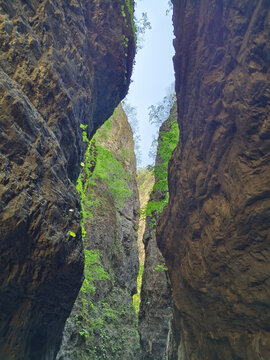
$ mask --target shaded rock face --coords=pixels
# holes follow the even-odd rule
[[[157,267],[164,264],[164,259],[160,251],[157,246],[155,233],[149,222],[146,226],[146,230],[144,235],[145,249],[145,259],[144,270],[142,280],[141,299],[139,317],[139,328],[141,351],[141,359],[146,360],[165,360],[166,348],[169,327],[169,323],[171,311],[171,289],[167,277],[166,271]]]
[[[11,1],[1,0],[0,5],[0,69],[0,171],[0,257],[0,359],[54,359],[60,343],[62,329],[81,285],[83,265],[83,258],[79,224],[79,199],[73,184],[78,176],[85,147],[82,141],[80,124],[88,124],[89,136],[108,117],[127,91],[134,53],[134,38],[129,15],[124,2],[126,17],[121,16],[121,3],[110,0],[100,1]],[[78,235],[74,238],[70,236],[69,229]]]
[[[101,263],[103,268],[109,275],[109,280],[94,282],[95,292],[85,293],[81,290],[65,327],[63,342],[57,358],[59,360],[90,360],[109,359],[114,360],[131,359],[138,359],[139,347],[135,310],[132,304],[132,295],[137,292],[138,258],[137,237],[139,198],[136,181],[136,162],[132,132],[126,116],[120,105],[109,120],[109,124],[105,123],[99,130],[93,139],[96,153],[96,163],[93,167],[93,175],[86,181],[90,180],[86,194],[93,203],[91,210],[93,216],[85,219],[85,225],[86,235],[84,241],[85,248],[89,250],[98,250],[101,256]],[[115,184],[124,180],[127,192],[121,202],[110,187],[107,174]],[[98,163],[104,149],[115,157],[108,167],[100,169]],[[115,159],[125,172],[114,173],[114,163]],[[87,337],[82,337],[83,331],[87,331]]]
[[[270,154],[269,87],[270,41],[270,9],[268,1],[206,1],[202,3],[193,1],[174,1],[175,48],[177,52],[174,59],[179,115],[180,141],[170,164],[169,174],[170,204],[159,224],[157,238],[168,267],[173,290],[175,313],[173,327],[175,351],[171,351],[169,359],[193,360],[202,359],[214,360],[219,359],[268,359],[270,352],[270,278],[270,244],[269,240],[270,208]]]
[[[171,287],[168,280],[168,276],[165,265],[165,261],[157,245],[156,238],[156,226],[152,223],[156,223],[161,214],[154,216],[148,216],[146,219],[146,225],[143,240],[145,248],[145,257],[144,270],[142,278],[141,299],[139,317],[139,329],[141,349],[141,360],[164,360],[166,356],[167,339],[169,330],[169,323],[171,316],[172,300]],[[176,105],[174,105],[169,118],[160,126],[157,151],[155,166],[160,166],[163,162],[159,151],[162,140],[162,135],[170,131],[172,118],[176,119],[177,116]],[[150,202],[154,201],[158,202],[163,200],[166,196],[167,191],[160,191],[154,188],[150,196]],[[156,178],[155,180],[156,184],[160,179]]]

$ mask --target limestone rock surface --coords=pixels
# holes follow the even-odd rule
[[[127,92],[134,54],[134,36],[129,12],[125,1],[105,0],[101,1],[21,0],[0,0],[0,7],[0,236],[0,359],[15,360],[53,360],[60,345],[62,330],[82,283],[83,257],[80,231],[79,200],[74,185],[80,171],[80,165],[85,149],[82,139],[80,124],[88,125],[89,136],[110,116],[115,107]],[[70,236],[70,232],[75,233],[76,237]]]
[[[156,224],[162,213],[160,214],[153,214],[146,217],[146,224],[143,239],[145,250],[145,256],[144,269],[142,278],[141,299],[139,317],[139,329],[141,349],[141,360],[164,360],[166,356],[167,341],[169,330],[169,324],[172,313],[172,301],[171,286],[169,281],[164,258],[158,247],[156,239]],[[172,118],[176,123],[177,113],[177,106],[174,104],[169,118],[160,126],[156,158],[155,161],[155,169],[164,165],[164,160],[160,153],[164,134],[171,130],[172,122]],[[159,171],[154,170],[155,178],[155,185],[150,195],[150,202],[160,202],[166,198],[167,193],[166,189],[162,191],[155,186],[161,180],[158,176]],[[167,166],[163,170],[167,172]]]
[[[186,1],[174,0],[175,54],[174,60],[179,117],[180,141],[170,164],[169,175],[170,200],[168,208],[160,219],[157,236],[159,245],[166,260],[172,285],[175,310],[173,325],[174,341],[174,351],[170,352],[169,359],[194,360],[229,360],[233,359],[250,360],[269,359],[270,353],[270,183],[270,12],[269,1]]]
[[[145,259],[145,249],[143,241],[143,237],[145,232],[146,220],[144,213],[152,191],[154,183],[155,182],[153,169],[142,168],[138,170],[137,178],[137,182],[139,194],[140,206],[140,210],[142,213],[139,220],[138,237],[138,243],[139,261],[140,265],[144,265]]]
[[[86,293],[81,290],[65,327],[63,342],[57,360],[97,360],[102,359],[117,360],[128,359],[133,360],[138,359],[139,347],[135,309],[132,304],[132,295],[136,293],[137,284],[138,266],[137,230],[139,217],[139,198],[136,180],[136,162],[132,132],[126,116],[119,105],[113,115],[99,130],[93,139],[94,143],[91,151],[96,152],[96,157],[93,161],[92,176],[85,180],[90,182],[85,194],[91,204],[92,216],[85,219],[85,225],[86,235],[84,241],[85,249],[99,251],[103,268],[109,275],[108,280],[94,281],[95,291]],[[112,160],[107,162],[104,155]],[[84,330],[88,335],[83,338]]]

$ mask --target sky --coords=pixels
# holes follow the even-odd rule
[[[135,65],[133,70],[132,81],[128,94],[125,100],[127,103],[136,108],[139,130],[139,134],[141,138],[141,145],[142,160],[139,166],[144,167],[153,162],[153,159],[149,158],[148,154],[152,143],[152,137],[157,131],[156,127],[150,124],[148,114],[150,106],[159,103],[166,95],[170,86],[174,81],[174,73],[172,59],[174,52],[172,41],[173,39],[172,13],[166,14],[168,7],[168,0],[136,0],[135,14],[136,18],[140,18],[142,12],[146,12],[152,28],[151,30],[146,30],[143,43],[143,48],[138,50],[135,60]]]

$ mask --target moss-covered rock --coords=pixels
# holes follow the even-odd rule
[[[86,262],[84,283],[65,328],[63,343],[57,359],[66,360],[136,359],[139,352],[139,344],[135,309],[132,304],[132,296],[136,291],[136,281],[138,270],[137,234],[139,201],[136,180],[136,162],[132,132],[122,108],[118,107],[111,118],[101,127],[89,144],[83,165],[84,169],[79,179],[78,184],[82,199],[83,226],[85,230],[84,244],[86,253],[90,260]]]
[[[177,123],[177,107],[175,102],[172,108],[168,119],[160,126],[156,159],[154,168],[155,182],[148,204],[143,212],[146,219],[146,225],[143,240],[145,248],[145,258],[144,269],[142,278],[141,299],[139,317],[139,329],[142,360],[164,360],[166,357],[166,348],[169,329],[169,323],[172,313],[172,296],[165,261],[157,245],[156,238],[156,224],[164,209],[168,202],[168,183],[167,179],[168,163],[174,149],[177,144],[179,136],[179,131]]]

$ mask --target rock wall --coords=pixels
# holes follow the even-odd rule
[[[139,317],[139,329],[141,349],[141,360],[164,360],[166,356],[167,339],[169,330],[169,323],[172,313],[172,301],[171,286],[168,280],[168,276],[164,259],[157,245],[156,238],[156,223],[161,215],[156,209],[152,212],[148,212],[151,205],[158,204],[166,199],[167,195],[167,190],[161,190],[159,185],[167,182],[167,168],[168,162],[164,160],[164,149],[167,145],[164,141],[164,134],[168,135],[173,131],[172,122],[176,125],[177,113],[177,108],[175,103],[169,117],[160,127],[154,171],[155,177],[155,184],[152,192],[150,196],[150,202],[146,210],[146,226],[143,238],[145,249],[145,258],[144,269],[142,278],[141,299]],[[170,158],[172,148],[167,157]],[[160,174],[163,170],[165,178]],[[176,137],[176,141],[178,138],[178,131]],[[164,206],[167,204],[165,200]]]
[[[92,173],[86,180],[87,186],[85,193],[88,203],[91,208],[91,216],[85,216],[85,227],[86,233],[84,241],[85,249],[94,251],[98,250],[101,256],[101,265],[110,278],[93,282],[95,287],[95,291],[84,291],[84,286],[79,294],[65,328],[63,343],[57,359],[62,360],[90,360],[109,359],[114,360],[131,359],[138,359],[139,347],[135,310],[132,305],[132,296],[137,290],[138,259],[137,236],[139,201],[136,179],[136,162],[132,132],[123,109],[119,106],[109,120],[102,126],[94,137],[89,149],[94,156],[91,161]],[[97,269],[91,268],[91,276],[86,275],[89,268],[85,267],[86,279],[93,279],[97,273]]]
[[[0,231],[1,235],[0,250],[0,358],[14,360],[54,359],[60,343],[62,330],[82,282],[83,258],[79,220],[79,200],[74,185],[80,171],[80,165],[85,149],[82,139],[80,124],[87,124],[89,136],[110,116],[115,107],[127,92],[134,54],[134,38],[129,9],[133,2],[106,0],[88,1],[74,0],[66,2],[59,0],[0,0],[0,109]],[[70,235],[69,230],[78,235],[74,238]]]
[[[141,215],[139,220],[138,237],[138,243],[139,261],[140,265],[144,265],[145,259],[145,249],[143,241],[143,238],[145,230],[146,223],[145,210],[151,194],[155,180],[154,177],[154,173],[153,169],[139,168],[137,175],[137,182],[139,194],[140,205],[140,209]]]
[[[270,355],[270,279],[269,246],[270,222],[270,95],[269,91],[270,77],[270,7],[268,1],[186,1],[174,0],[175,51],[174,63],[176,76],[176,88],[179,112],[180,142],[173,156],[169,170],[169,183],[170,197],[169,206],[160,220],[157,236],[159,245],[166,260],[172,285],[175,310],[173,326],[175,352],[170,352],[169,359],[193,360],[240,359],[247,360],[268,359]]]

